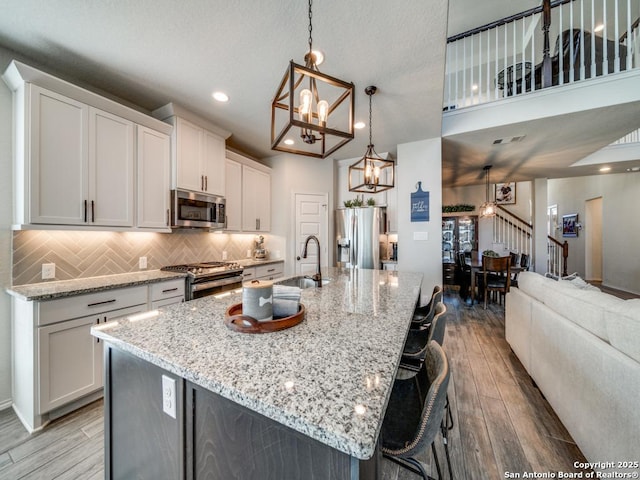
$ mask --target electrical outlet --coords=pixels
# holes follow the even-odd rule
[[[250,249],[247,249],[246,256],[248,258],[250,258],[252,256],[251,251]]]
[[[163,412],[175,419],[176,417],[176,384],[175,380],[162,374],[162,396]]]
[[[222,260],[227,260],[228,258],[228,253],[227,251],[223,251],[222,254]]]
[[[142,269],[146,269],[147,267],[147,257],[145,256],[141,256],[143,257],[139,257],[139,268]]]
[[[42,264],[42,278],[43,280],[50,279],[54,279],[55,277],[55,267],[56,267],[55,263],[45,263],[47,264]]]

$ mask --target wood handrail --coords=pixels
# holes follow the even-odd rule
[[[630,31],[632,31],[636,29],[640,24],[640,17],[638,17],[631,26]],[[622,43],[627,37],[629,33],[630,32],[625,31],[622,35],[619,40],[619,43]]]
[[[447,43],[451,43],[464,38],[504,25],[541,12],[543,11],[543,6],[541,5],[533,8],[489,23],[484,25],[450,37],[447,39]],[[573,0],[556,0],[551,2],[551,8],[553,8],[575,1]]]
[[[514,214],[504,207],[500,205],[497,205],[498,209],[503,211],[514,218],[522,223],[529,225],[530,227],[534,227],[533,226],[530,222],[525,220]]]

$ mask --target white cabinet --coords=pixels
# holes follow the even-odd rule
[[[227,151],[226,168],[226,203],[227,225],[225,230],[239,232],[269,232],[271,228],[271,169],[246,157],[231,151]]]
[[[242,183],[242,230],[247,231],[266,232],[270,231],[271,203],[271,175],[243,164]]]
[[[174,165],[175,176],[174,183],[176,188],[212,194],[220,196],[225,196],[225,140],[201,127],[181,117],[172,117],[172,122],[175,127],[172,139],[174,143],[173,151],[175,152]]]
[[[226,231],[241,231],[242,226],[241,222],[242,216],[242,165],[235,161],[226,158],[225,184],[226,198],[226,204],[225,206],[227,219],[226,220]]]
[[[137,125],[137,213],[136,226],[140,228],[163,229],[169,230],[170,174],[170,140],[169,136],[146,127]]]
[[[150,307],[152,310],[166,306],[184,302],[185,298],[185,279],[178,279],[165,281],[153,284],[149,286]]]
[[[284,272],[284,261],[271,263],[265,265],[259,265],[251,267],[245,267],[243,270],[243,282],[250,281],[255,279],[260,280],[273,280],[283,276]]]
[[[133,226],[134,126],[132,122],[39,87],[35,85],[26,85],[29,90],[30,113],[22,126],[28,139],[29,152],[23,152],[24,164],[16,166],[19,177],[30,184],[21,208],[25,223],[66,225]]]
[[[119,317],[141,312],[146,309],[146,304],[57,323],[38,328],[38,345],[39,401],[38,412],[42,414],[103,388],[103,344],[91,335],[90,330],[93,325],[107,322]]]

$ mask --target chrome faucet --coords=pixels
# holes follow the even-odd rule
[[[315,275],[308,277],[316,282],[316,286],[320,288],[322,287],[321,265],[320,256],[320,244],[318,239],[315,235],[311,235],[306,238],[303,249],[302,254],[302,258],[307,258],[307,250],[309,241],[313,239],[317,245],[317,271]]]

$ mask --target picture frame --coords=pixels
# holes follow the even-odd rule
[[[562,220],[562,237],[577,237],[579,228],[578,219],[578,213],[563,215]]]
[[[515,204],[516,202],[516,182],[506,182],[502,183],[495,183],[495,198],[496,204],[502,205]]]

